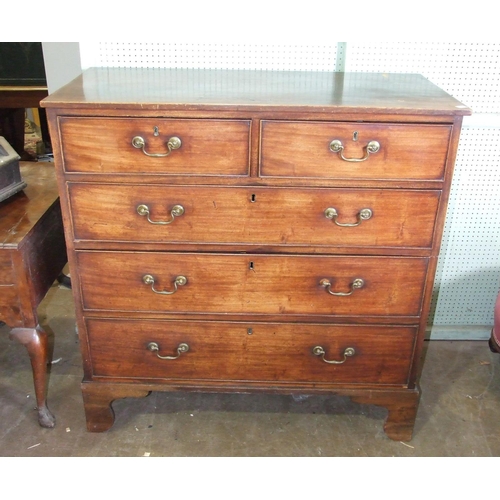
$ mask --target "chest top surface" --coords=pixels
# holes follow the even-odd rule
[[[122,109],[140,106],[144,110],[177,109],[181,110],[202,109],[209,110],[228,109],[244,111],[289,109],[299,111],[332,111],[353,113],[388,112],[398,114],[411,114],[470,115],[470,109],[419,74],[359,73],[296,71],[229,70],[158,68],[89,68],[74,80],[42,101],[42,107]]]

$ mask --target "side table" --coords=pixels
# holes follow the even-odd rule
[[[55,280],[61,272],[67,260],[58,191],[53,164],[29,163],[21,166],[21,175],[28,185],[23,191],[0,203],[0,320],[6,323],[11,329],[10,337],[17,340],[27,348],[33,371],[34,382],[39,424],[43,427],[54,427],[56,421],[46,404],[48,357],[49,353],[47,335],[39,324],[37,312],[38,306]]]

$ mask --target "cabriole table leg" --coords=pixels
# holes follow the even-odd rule
[[[32,367],[38,415],[38,419],[40,426],[47,428],[53,428],[56,422],[55,418],[48,408],[46,402],[48,366],[48,341],[46,332],[39,326],[35,328],[13,328],[9,336],[25,346],[29,355]]]

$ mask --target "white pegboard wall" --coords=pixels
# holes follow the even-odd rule
[[[82,68],[94,66],[101,67],[143,67],[235,69],[335,71],[337,60],[337,42],[327,45],[314,45],[207,43],[173,43],[151,42],[80,42]]]
[[[421,74],[473,109],[474,113],[500,113],[500,43],[452,42],[392,42],[350,43],[332,41],[331,44],[316,45],[292,44],[194,43],[136,42],[79,42],[82,68],[94,66],[127,67],[151,67],[237,69],[312,70],[323,71],[340,70],[360,72],[413,72]]]
[[[434,325],[492,325],[494,304],[500,285],[500,190],[500,170],[498,166],[500,155],[500,128],[467,127],[462,130],[444,231],[442,248],[438,262],[437,276],[431,317]]]
[[[454,42],[375,42],[363,44],[347,43],[346,71],[362,72],[419,73],[473,109],[474,113],[500,113],[500,43]]]

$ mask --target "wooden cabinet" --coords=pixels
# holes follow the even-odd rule
[[[230,391],[345,395],[360,403],[380,405],[389,409],[385,429],[390,439],[410,440],[419,399],[418,370],[462,117],[471,111],[421,76],[408,75],[160,69],[101,69],[92,69],[43,101],[50,119],[84,366],[83,392],[88,430],[103,431],[113,425],[113,399],[144,395],[153,390]]]

